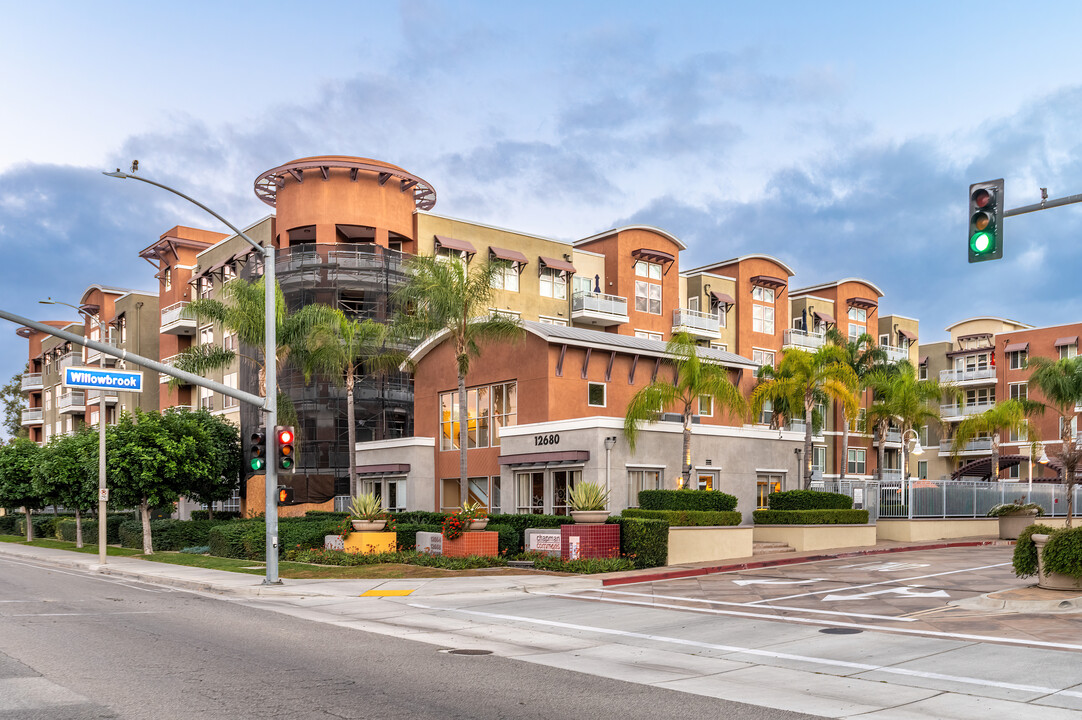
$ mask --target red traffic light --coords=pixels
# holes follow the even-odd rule
[[[973,193],[972,197],[972,201],[975,206],[982,209],[988,206],[993,199],[993,195],[988,189],[980,188]]]
[[[279,444],[285,444],[292,443],[294,439],[292,429],[283,429],[278,432],[278,440]]]

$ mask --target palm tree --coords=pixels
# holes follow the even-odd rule
[[[415,343],[426,337],[439,333],[445,334],[453,345],[457,368],[461,499],[468,500],[467,447],[468,415],[465,382],[472,359],[480,356],[482,344],[516,341],[524,332],[517,319],[491,312],[494,276],[508,264],[502,261],[487,262],[471,270],[465,262],[428,256],[413,256],[407,262],[409,277],[406,283],[393,294],[399,312],[394,324],[394,334],[406,341]]]
[[[825,398],[841,402],[846,405],[848,414],[856,414],[855,408],[859,401],[852,389],[857,383],[854,372],[845,362],[841,349],[833,345],[826,345],[812,353],[799,349],[785,350],[776,374],[765,375],[753,391],[751,397],[753,412],[758,413],[767,399],[773,402],[777,400],[789,401],[795,407],[803,407],[805,424],[804,457],[804,488],[810,488],[812,478],[812,456],[813,413],[816,404]]]
[[[846,364],[853,370],[858,384],[852,389],[859,399],[867,388],[867,376],[877,368],[887,363],[886,351],[875,343],[874,338],[866,332],[855,339],[848,339],[839,332],[836,327],[831,327],[826,334],[826,339],[843,350]],[[842,403],[844,425],[843,430],[843,444],[839,474],[839,479],[844,479],[847,471],[850,424],[859,413],[859,403],[851,416],[847,411],[847,406]]]
[[[349,484],[351,498],[358,495],[356,475],[356,455],[354,451],[356,440],[354,389],[358,374],[393,370],[403,361],[402,353],[387,347],[387,326],[369,319],[350,319],[340,309],[314,305],[322,308],[323,316],[313,328],[307,339],[307,347],[301,360],[306,383],[310,381],[313,372],[331,377],[346,388],[347,416],[347,440],[349,451]]]
[[[968,417],[959,423],[954,433],[951,448],[952,457],[956,457],[969,441],[981,435],[991,435],[991,480],[998,483],[999,477],[1001,432],[1013,432],[1024,435],[1031,444],[1035,445],[1036,438],[1027,417],[1043,409],[1039,404],[1028,400],[1009,399],[997,403],[983,413]]]
[[[674,369],[674,377],[670,380],[657,379],[634,394],[625,412],[624,431],[630,450],[634,453],[638,431],[644,422],[655,422],[660,412],[666,408],[675,407],[681,412],[683,425],[682,469],[682,487],[689,488],[691,468],[690,454],[692,418],[698,411],[700,398],[710,397],[714,406],[742,417],[747,415],[747,403],[737,387],[729,380],[727,368],[722,365],[702,360],[690,335],[682,332],[674,334],[667,344],[666,353]]]
[[[881,407],[877,409],[875,415],[881,423],[885,414],[888,420],[895,420],[899,426],[902,440],[903,466],[908,467],[909,446],[905,439],[907,432],[932,421],[938,421],[940,416],[937,405],[944,392],[951,393],[952,389],[941,385],[936,379],[918,380],[916,368],[908,361],[902,360],[894,364],[892,371],[884,373],[873,372],[868,377],[869,384],[881,399]],[[880,432],[880,451],[883,451],[885,433]]]
[[[1028,360],[1028,365],[1032,370],[1027,387],[1037,389],[1045,399],[1043,406],[1052,408],[1059,416],[1061,441],[1059,449],[1053,454],[1059,461],[1063,469],[1064,482],[1067,486],[1067,513],[1066,526],[1070,528],[1073,511],[1073,491],[1077,482],[1076,471],[1082,452],[1071,426],[1076,406],[1082,403],[1082,357],[1063,359],[1056,361],[1041,357],[1033,357]]]

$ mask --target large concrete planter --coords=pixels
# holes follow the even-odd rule
[[[756,524],[753,529],[754,541],[771,542],[781,542],[789,545],[799,552],[840,548],[874,546],[876,542],[876,525],[849,525],[837,524],[815,525],[766,525]]]
[[[1024,529],[1035,522],[1037,515],[1037,510],[1028,510],[1006,515],[1002,515],[998,517],[999,530],[999,538],[1005,540],[1009,539],[1016,540]]]
[[[1031,537],[1036,547],[1038,559],[1038,587],[1045,589],[1076,591],[1082,589],[1082,580],[1063,574],[1045,571],[1043,557],[1044,547],[1050,536],[1041,534],[1033,534]]]
[[[753,528],[749,526],[703,526],[687,527],[680,526],[669,528],[668,566],[689,563],[712,562],[751,557],[753,553]]]

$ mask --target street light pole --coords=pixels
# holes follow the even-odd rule
[[[99,564],[105,565],[107,561],[107,524],[106,520],[107,510],[106,454],[105,417],[105,387],[99,389],[98,428],[99,439],[98,480],[99,497],[98,506],[98,532]],[[76,306],[64,302],[54,301],[51,297],[44,301],[39,301],[40,304],[51,304],[64,305],[74,309],[88,319],[92,319],[89,313]],[[101,314],[104,308],[99,308],[98,314],[94,319],[97,323],[100,341],[105,342],[104,326]],[[105,369],[105,354],[99,351],[99,365],[101,369]]]
[[[124,179],[134,179],[166,190],[190,202],[216,218],[263,255],[265,295],[265,342],[264,353],[266,394],[263,406],[268,437],[272,434],[277,423],[277,384],[276,299],[275,254],[273,245],[263,246],[253,240],[241,230],[202,203],[173,188],[146,178],[123,172],[118,169],[114,172],[103,172],[106,176]],[[281,584],[278,573],[277,463],[275,443],[267,442],[268,459],[265,476],[265,523],[266,571],[264,584],[271,585]]]
[[[909,433],[913,433],[913,438],[914,446],[910,452],[916,455],[922,455],[923,449],[919,440],[919,435],[914,429],[910,428],[903,433],[901,439],[901,477],[907,488],[907,515],[910,520],[913,518],[913,503],[912,482],[907,480],[906,473],[906,466],[907,448],[908,442],[907,437]]]

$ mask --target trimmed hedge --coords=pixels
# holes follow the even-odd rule
[[[742,519],[741,513],[734,511],[702,511],[680,510],[644,510],[640,508],[627,508],[622,513],[622,517],[633,517],[666,520],[671,527],[692,526],[732,526],[739,525]]]
[[[178,551],[186,547],[209,545],[209,532],[214,526],[234,521],[209,521],[161,519],[150,522],[153,551]],[[142,522],[137,519],[123,521],[119,527],[120,543],[123,547],[141,549],[143,545]]]
[[[498,533],[498,551],[502,557],[517,555],[520,551],[519,536],[519,531],[514,527],[506,524],[498,523],[495,524],[490,521],[484,530],[489,531],[494,531]]]
[[[629,517],[621,517],[608,520],[620,524],[621,548],[623,555],[633,561],[636,568],[646,568],[663,566],[667,565],[669,524],[666,520]]]
[[[441,525],[437,525],[410,523],[398,523],[396,529],[396,537],[397,549],[400,551],[414,551],[417,543],[416,536],[418,532],[430,532],[439,533],[443,530]]]
[[[240,519],[242,514],[238,511],[214,511],[213,516],[213,521],[219,521],[235,519]],[[207,510],[196,510],[191,512],[191,520],[196,521],[205,521],[211,519]]]
[[[0,516],[0,534],[11,535],[17,534],[16,515],[8,515]]]
[[[191,542],[181,547],[203,545],[209,546],[209,553],[215,556],[254,560],[264,559],[266,555],[266,524],[261,520],[236,520],[213,524],[208,531],[205,542]],[[279,555],[288,550],[324,549],[326,535],[338,534],[341,518],[328,516],[311,520],[304,517],[294,518],[280,518],[278,527]]]
[[[781,492],[772,493],[767,496],[769,509],[782,511],[832,509],[852,509],[853,499],[844,494],[809,490],[793,490]]]
[[[442,525],[443,520],[449,514],[445,513],[422,511],[404,511],[404,512],[391,513],[397,523],[428,525]]]
[[[737,505],[737,497],[718,491],[681,489],[683,490],[644,490],[639,492],[638,501],[640,509],[649,510],[682,510],[705,511],[734,511]]]
[[[32,514],[31,519],[33,530],[34,539],[54,539],[57,537],[56,532],[56,523],[59,518],[52,515],[36,514]],[[26,532],[26,519],[25,514],[20,514],[15,517],[15,531],[13,534],[25,536]]]
[[[791,510],[786,511],[766,509],[753,511],[754,524],[759,525],[819,525],[842,524],[867,524],[869,520],[868,510],[842,509]]]
[[[557,528],[564,524],[574,523],[573,519],[569,516],[546,515],[540,514],[523,514],[502,513],[490,515],[490,526],[495,525],[507,526],[515,530],[516,536],[514,547],[508,549],[509,554],[517,554],[524,551],[525,539],[525,530],[529,528]]]
[[[106,520],[107,524],[106,537],[107,544],[120,544],[119,528],[122,523],[133,519],[130,513],[107,515]],[[61,518],[57,524],[57,538],[64,541],[73,542],[77,541],[76,524],[75,518]],[[83,518],[83,534],[84,542],[96,545],[98,537],[98,524],[96,519],[96,514],[84,513]]]

